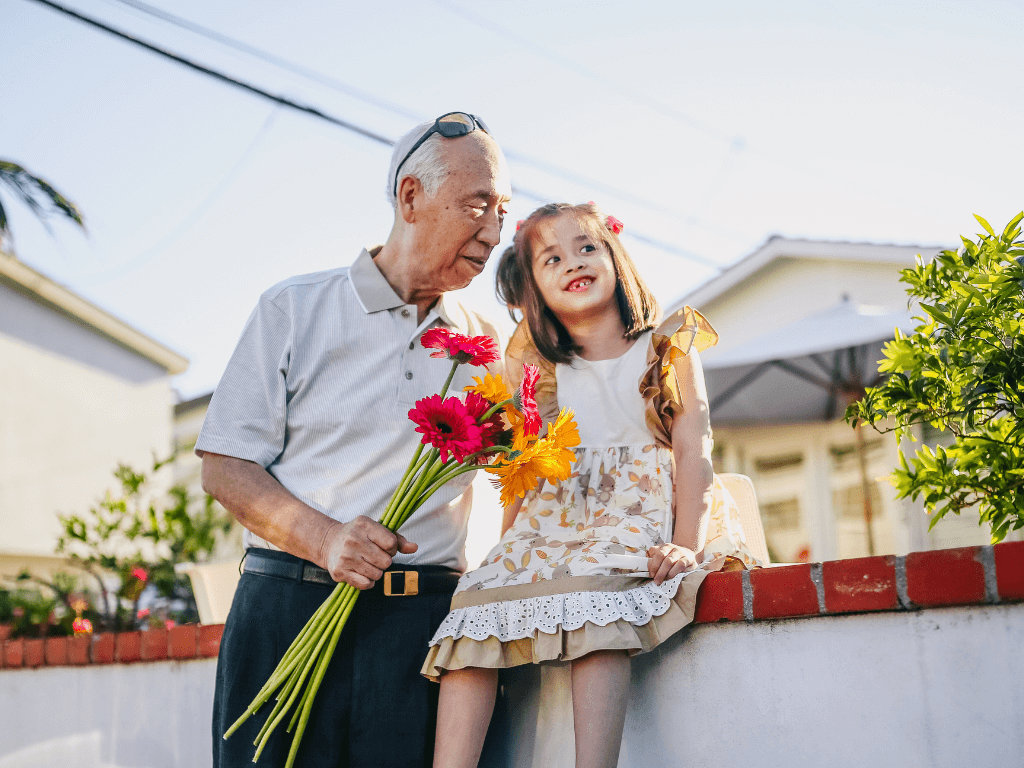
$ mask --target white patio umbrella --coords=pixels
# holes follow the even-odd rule
[[[712,424],[751,425],[833,420],[841,417],[847,404],[863,396],[865,388],[879,383],[878,365],[884,343],[894,338],[895,327],[909,333],[917,324],[909,311],[896,312],[844,301],[833,307],[793,322],[740,345],[719,352],[713,348],[701,355],[707,383]],[[860,466],[869,554],[875,553],[871,527],[872,512],[863,436],[859,426],[855,429]]]

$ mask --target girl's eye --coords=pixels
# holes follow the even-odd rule
[[[557,256],[552,255],[544,262],[546,266],[547,265],[553,264],[558,262],[561,259]]]
[[[596,250],[595,246],[591,244],[586,244],[581,248],[581,252],[586,253],[592,252]]]

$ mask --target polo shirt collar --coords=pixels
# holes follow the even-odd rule
[[[406,306],[403,300],[397,295],[375,263],[373,257],[379,253],[383,246],[378,245],[368,249],[364,248],[349,269],[349,276],[354,291],[362,307],[367,314]],[[436,315],[448,326],[462,333],[468,333],[469,328],[465,310],[457,300],[449,293],[443,293],[427,316]]]

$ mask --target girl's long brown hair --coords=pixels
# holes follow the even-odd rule
[[[534,343],[541,355],[553,363],[569,363],[580,350],[565,327],[543,301],[533,273],[532,235],[541,221],[563,215],[572,215],[585,232],[609,250],[617,277],[615,296],[625,330],[624,337],[632,341],[646,331],[652,329],[660,318],[660,308],[616,234],[605,225],[605,217],[593,203],[574,205],[563,203],[552,203],[541,207],[520,223],[512,244],[502,255],[497,268],[496,281],[496,294],[511,310],[520,309],[527,322]]]

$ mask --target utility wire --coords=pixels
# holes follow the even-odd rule
[[[228,84],[287,107],[300,111],[356,133],[371,140],[391,146],[394,144],[393,140],[350,122],[325,113],[312,106],[301,104],[281,95],[273,94],[260,88],[193,61],[167,50],[132,36],[124,32],[49,0],[26,0],[40,4],[149,51],[168,58],[194,70]]]
[[[403,106],[386,100],[339,80],[212,29],[139,0],[106,0],[112,4],[120,4],[263,61],[374,106],[419,122],[427,119]],[[657,201],[651,200],[603,182],[569,170],[516,150],[503,146],[504,155],[510,160],[527,165],[586,187],[644,207],[674,217],[680,217],[680,211]],[[692,215],[685,215],[682,220],[687,224],[697,226],[710,231],[720,232],[717,228]]]
[[[620,91],[632,100],[725,144],[734,152],[740,151],[745,145],[741,136],[729,134],[667,105],[640,92],[611,81],[575,61],[487,19],[461,6],[442,0],[433,1],[454,15],[460,16],[475,25],[513,42],[563,66],[568,69],[602,86]]]
[[[229,189],[237,177],[249,162],[272,127],[281,109],[281,105],[275,105],[268,114],[260,128],[233,166],[228,170],[205,198],[176,226],[152,246],[116,267],[84,276],[76,280],[77,284],[88,285],[101,284],[135,270],[161,254],[194,226],[217,200]]]
[[[256,96],[304,113],[358,134],[373,141],[392,147],[396,141],[346,120],[329,115],[314,107],[296,102],[284,96],[273,94],[259,87],[230,76],[136,37],[50,0],[26,0],[42,5],[153,53],[162,56],[229,85],[242,89]],[[634,232],[632,236],[682,258],[707,264],[721,272],[722,267],[677,246]],[[513,185],[514,192],[540,202],[547,202],[549,198]]]
[[[209,39],[298,75],[365,102],[418,122],[424,119],[401,105],[382,99],[375,95],[313,69],[276,55],[264,49],[256,47],[180,16],[168,12],[139,0],[106,0],[111,3],[119,3],[205,38]]]

